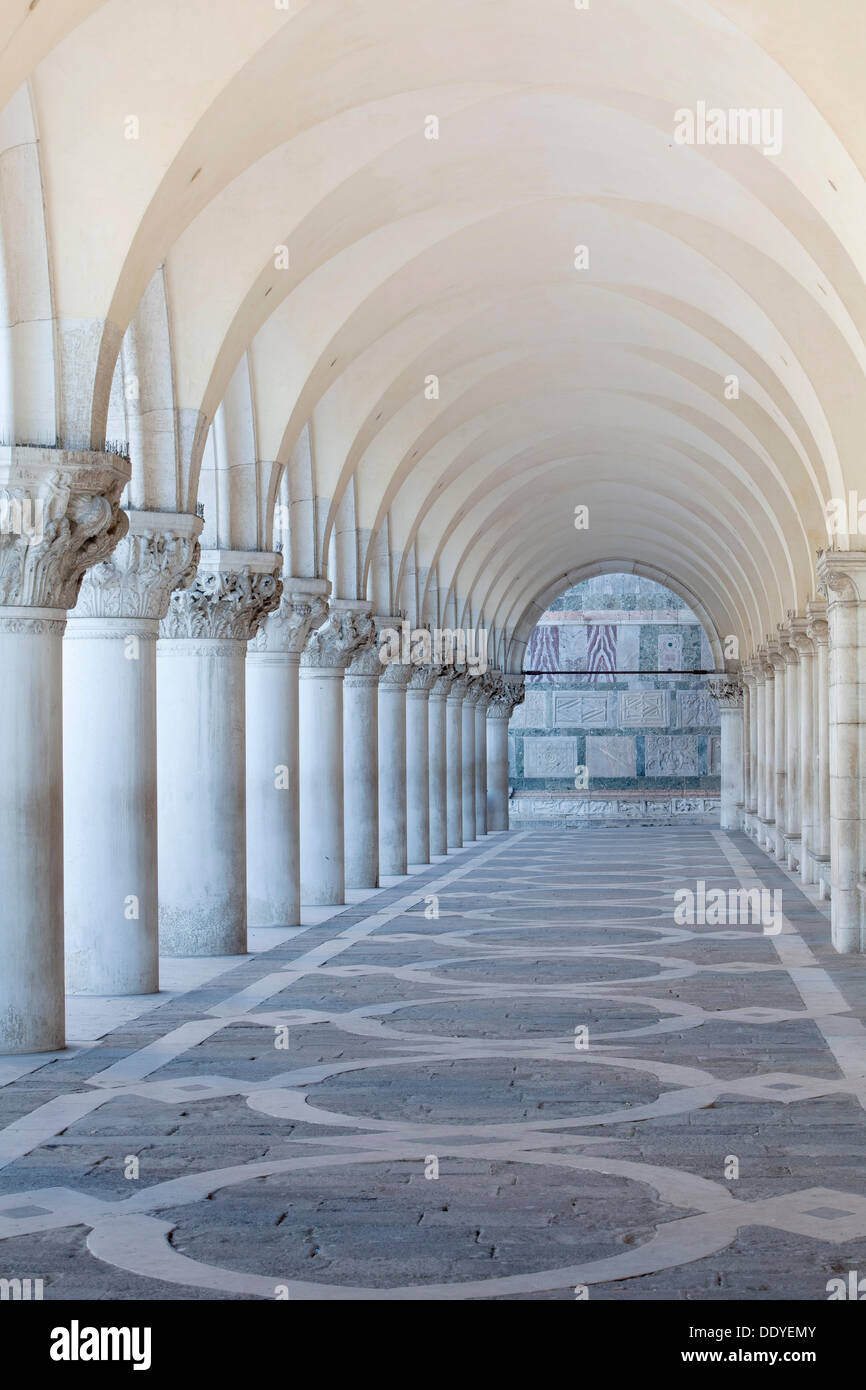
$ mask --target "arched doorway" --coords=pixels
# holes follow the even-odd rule
[[[577,581],[549,605],[534,627],[525,654],[526,700],[514,713],[510,734],[511,825],[521,827],[540,825],[582,828],[626,822],[649,824],[718,824],[720,809],[721,736],[719,710],[708,686],[716,666],[711,635],[685,599],[653,578],[631,572],[603,572]]]

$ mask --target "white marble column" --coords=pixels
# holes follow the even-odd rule
[[[763,760],[761,783],[763,810],[759,818],[759,845],[771,853],[775,850],[775,797],[776,793],[775,766],[775,669],[765,647],[760,647],[758,654],[763,680],[762,704],[763,708],[761,748]]]
[[[757,681],[754,666],[752,661],[745,666],[744,677],[748,693],[748,719],[746,727],[748,738],[745,754],[746,775],[744,781],[744,799],[746,816],[751,817],[757,814],[757,727],[758,723],[757,702]]]
[[[413,670],[412,666],[389,662],[383,669],[379,686],[379,852],[380,876],[406,875],[407,870],[406,707],[406,689]],[[387,625],[399,627],[399,621],[387,620]]]
[[[345,846],[345,885],[347,889],[367,889],[379,886],[379,686],[382,668],[377,647],[374,642],[354,657],[346,670],[343,682],[343,735]]]
[[[866,677],[866,551],[828,552],[819,557],[818,574],[822,590],[827,594],[830,649],[829,718],[831,885],[832,943],[840,953],[858,953],[864,950],[863,892],[866,861],[863,812],[866,777],[866,727],[861,721],[861,693]]]
[[[764,765],[764,815],[762,822],[761,847],[771,853],[775,853],[776,798],[775,751],[776,669],[766,648],[761,648],[762,669],[764,674],[764,736],[763,743]]]
[[[447,854],[447,699],[454,677],[453,668],[444,668],[435,681],[430,691],[428,732],[429,746],[429,825],[431,858]]]
[[[755,837],[759,846],[763,841],[763,828],[766,817],[766,707],[767,700],[766,679],[763,659],[759,653],[754,658],[752,665],[755,676],[756,706],[756,757],[754,787],[754,795],[756,803],[757,820],[755,826]]]
[[[196,573],[202,522],[197,516],[129,511],[129,532],[110,557],[86,573],[77,605],[69,617],[64,642],[64,860],[67,990],[70,994],[133,995],[159,990],[159,891],[157,833],[157,642],[160,622],[167,614],[172,590],[188,587]]]
[[[407,857],[409,864],[426,864],[430,862],[431,852],[430,810],[431,806],[430,694],[440,675],[440,667],[417,666],[412,671],[406,693],[407,787]]]
[[[799,702],[799,655],[793,639],[795,615],[790,613],[787,622],[778,626],[780,648],[785,664],[785,762],[786,774],[784,840],[784,857],[789,870],[798,867],[801,853],[800,760],[799,751],[800,727]]]
[[[489,670],[481,678],[481,691],[475,709],[476,722],[475,729],[475,793],[476,839],[482,838],[488,831],[487,784],[487,715],[491,697],[497,687],[493,678],[493,673]]]
[[[716,677],[709,681],[710,690],[718,705],[721,725],[721,812],[720,825],[723,830],[739,829],[738,804],[742,804],[743,794],[743,692],[739,680],[729,677]]]
[[[449,690],[446,706],[447,833],[447,845],[449,849],[463,847],[463,821],[462,798],[463,777],[462,728],[462,709],[469,679],[464,673],[454,679]]]
[[[477,675],[470,677],[462,708],[462,837],[464,845],[474,842],[476,838],[476,711],[483,687],[483,678]]]
[[[248,924],[254,927],[292,926],[300,923],[299,794],[299,659],[310,633],[321,625],[327,615],[327,582],[283,576],[283,593],[278,608],[268,615],[248,645],[246,659],[246,819]]]
[[[741,667],[740,675],[743,691],[743,758],[742,777],[743,797],[740,809],[739,825],[743,828],[747,814],[750,791],[751,768],[750,764],[751,692],[750,681],[747,677],[747,668],[744,662]]]
[[[62,692],[62,642],[67,610],[75,607],[84,570],[106,558],[126,533],[127,520],[118,503],[129,474],[129,460],[101,453],[79,453],[23,447],[1,447],[0,452],[0,497],[3,509],[0,544],[0,741],[3,751],[0,804],[0,1053],[51,1052],[65,1045]],[[99,696],[107,711],[112,692],[103,690]],[[91,780],[91,794],[98,798],[99,790]]]
[[[359,651],[368,646],[376,634],[373,621],[365,606],[351,600],[332,600],[328,621],[311,635],[301,658],[299,691],[300,843],[302,903],[314,906],[342,905],[345,900],[344,789],[343,760],[343,682],[345,668]]]
[[[505,676],[491,695],[488,711],[487,723],[488,822],[490,831],[507,831],[509,827],[509,781],[508,726],[514,710],[525,699],[524,678],[520,676]]]
[[[827,606],[825,600],[813,600],[807,604],[808,630],[815,652],[813,664],[813,705],[815,713],[816,781],[815,806],[815,830],[810,851],[811,881],[821,884],[821,897],[826,896],[825,884],[830,862],[830,770],[829,747],[829,627],[827,619]]]
[[[812,882],[810,856],[814,845],[816,816],[817,784],[816,768],[817,756],[816,720],[813,699],[814,675],[814,646],[808,631],[808,618],[796,617],[790,620],[791,643],[796,647],[799,660],[797,671],[798,685],[797,699],[798,721],[796,755],[798,760],[800,833],[799,871],[801,882],[806,883]]]
[[[771,851],[778,860],[785,860],[785,833],[787,810],[787,782],[786,667],[787,663],[778,637],[771,637],[767,643],[768,656],[774,668],[774,824]]]
[[[197,576],[190,587],[172,595],[157,648],[158,821],[160,893],[160,953],[173,956],[211,956],[243,954],[247,948],[245,689],[247,644],[268,612],[278,605],[281,595],[279,554],[262,552],[204,551]]]

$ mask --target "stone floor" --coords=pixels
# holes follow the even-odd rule
[[[0,1278],[44,1279],[44,1299],[463,1299],[590,1299],[826,1300],[828,1279],[866,1269],[866,961],[832,953],[825,909],[743,837],[703,827],[496,834],[325,920],[273,935],[278,945],[237,962],[212,962],[196,987],[176,990],[157,1008],[126,1000],[112,1031],[58,1056],[0,1061]],[[768,936],[759,925],[682,927],[674,924],[674,892],[700,879],[710,887],[764,886],[784,889],[784,931]]]

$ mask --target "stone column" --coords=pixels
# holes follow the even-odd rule
[[[429,785],[430,807],[429,825],[431,858],[447,854],[447,699],[454,677],[453,668],[445,668],[434,682],[429,695],[429,718],[428,727],[429,749]]]
[[[785,833],[787,809],[787,745],[786,722],[786,661],[779,638],[770,638],[767,645],[768,657],[774,667],[774,752],[773,756],[774,778],[774,826],[770,850],[778,860],[785,860]]]
[[[786,774],[784,856],[788,869],[798,868],[801,852],[800,763],[799,670],[799,654],[793,642],[793,627],[796,617],[793,613],[789,613],[787,622],[778,626],[780,650],[785,661],[785,762]]]
[[[301,903],[317,906],[341,905],[345,899],[344,794],[343,755],[343,673],[354,656],[374,639],[375,627],[366,606],[353,601],[333,600],[328,621],[311,635],[301,658],[299,691],[300,765],[300,813]]]
[[[831,882],[832,943],[843,954],[863,951],[864,844],[863,800],[866,778],[866,749],[860,711],[860,694],[866,675],[866,551],[827,552],[819,556],[818,573],[822,590],[827,594],[830,649],[829,716]]]
[[[741,668],[741,678],[743,686],[743,758],[742,777],[743,797],[741,806],[740,827],[745,828],[745,818],[748,813],[751,771],[750,763],[751,693],[750,678],[747,674],[747,667],[744,662]]]
[[[721,812],[720,825],[723,830],[737,829],[739,824],[737,806],[742,803],[743,789],[743,697],[742,686],[738,680],[728,677],[720,677],[709,680],[710,690],[719,707],[721,726]]]
[[[775,753],[776,748],[775,729],[776,698],[775,694],[776,670],[767,648],[761,648],[759,652],[764,679],[763,757],[764,761],[763,783],[764,801],[764,813],[761,819],[761,834],[759,842],[764,849],[771,853],[775,853],[776,803]]]
[[[160,952],[172,956],[214,956],[246,953],[247,946],[245,672],[247,645],[268,613],[280,603],[280,555],[262,552],[203,551],[198,574],[189,589],[172,594],[157,649],[158,824],[160,891]]]
[[[475,787],[476,839],[480,839],[487,834],[488,828],[487,793],[487,715],[491,697],[497,687],[493,672],[487,671],[481,678],[481,690],[475,709],[476,722],[475,729]]]
[[[488,709],[487,736],[488,808],[488,822],[490,831],[507,831],[509,827],[509,787],[508,724],[514,710],[525,698],[524,678],[520,676],[504,676],[500,687],[493,692]]]
[[[129,532],[110,557],[88,571],[64,637],[64,863],[67,991],[71,994],[130,995],[153,993],[159,990],[159,907],[157,825],[157,641],[160,621],[167,615],[172,590],[187,588],[196,575],[202,521],[194,515],[129,511]]]
[[[446,710],[446,737],[447,751],[446,756],[447,778],[447,845],[449,849],[462,847],[463,842],[462,775],[463,758],[462,745],[462,709],[464,698],[467,692],[470,678],[462,672],[453,680],[448,694]]]
[[[755,826],[755,839],[761,845],[763,837],[763,828],[766,818],[766,715],[767,696],[765,668],[761,655],[756,653],[753,665],[755,676],[756,704],[756,760],[754,784],[757,818]]]
[[[430,701],[431,692],[440,675],[440,667],[418,666],[412,670],[406,694],[407,786],[407,859],[410,864],[425,864],[430,862],[431,852],[430,813],[431,806]]]
[[[757,681],[753,663],[749,662],[744,669],[744,678],[748,699],[748,717],[744,730],[744,736],[747,740],[745,750],[744,802],[746,814],[750,816],[757,814]]]
[[[483,688],[483,678],[477,675],[470,677],[462,708],[462,835],[464,845],[476,841],[476,711]]]
[[[65,1046],[64,991],[63,776],[62,725],[62,641],[67,611],[76,605],[85,569],[106,559],[126,533],[128,520],[119,507],[120,494],[129,477],[129,461],[110,454],[5,446],[0,449],[0,741],[3,752],[0,807],[0,1053],[47,1052]],[[103,709],[109,709],[111,691],[102,692]]]
[[[817,786],[816,766],[817,756],[816,721],[813,700],[814,674],[814,644],[808,632],[808,618],[796,617],[790,620],[791,641],[796,648],[799,657],[797,705],[799,718],[796,754],[798,760],[800,825],[800,878],[803,883],[811,882],[810,854],[814,845],[816,814]]]
[[[246,800],[247,898],[249,925],[265,927],[296,925],[300,922],[299,793],[299,661],[310,633],[321,625],[327,615],[327,582],[283,576],[283,592],[279,607],[267,616],[246,649]]]
[[[407,871],[406,706],[406,689],[413,670],[412,666],[390,662],[383,668],[379,688],[379,853],[380,876],[406,875]],[[399,620],[394,623],[389,620],[389,625],[399,627]]]
[[[367,889],[379,886],[379,731],[379,688],[382,666],[375,642],[354,657],[346,670],[343,682],[343,733],[345,844],[345,884],[347,889]]]
[[[814,647],[813,676],[813,705],[815,713],[815,738],[816,756],[815,829],[810,854],[812,881],[821,883],[821,897],[825,896],[823,872],[830,862],[830,770],[829,747],[829,627],[827,619],[827,606],[824,600],[814,600],[807,604],[808,631]]]

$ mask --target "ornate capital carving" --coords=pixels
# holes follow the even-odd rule
[[[810,657],[813,653],[813,642],[808,630],[808,618],[791,614],[787,625],[790,645],[796,650],[799,660]]]
[[[431,690],[431,698],[437,698],[446,699],[450,693],[452,685],[460,673],[451,666],[445,666],[437,669],[437,675]]]
[[[326,623],[311,634],[301,657],[301,665],[305,668],[316,668],[345,669],[356,655],[363,649],[371,645],[375,639],[375,625],[372,617],[367,613],[345,608],[331,607]]]
[[[426,693],[431,691],[441,676],[442,668],[438,666],[416,666],[411,672],[406,693]]]
[[[470,688],[470,684],[473,678],[470,674],[459,669],[455,674],[455,676],[448,693],[449,700],[464,700],[468,693]]]
[[[784,669],[786,664],[786,660],[782,650],[782,645],[778,638],[770,638],[767,640],[765,661],[772,667],[774,674],[779,673],[784,673]]]
[[[515,708],[525,700],[525,691],[524,678],[520,676],[502,676],[502,687],[493,693],[488,711],[488,718],[510,720]]]
[[[826,597],[828,608],[837,603],[855,603],[860,601],[866,589],[866,551],[845,551],[827,550],[819,553],[817,567],[819,592]]]
[[[199,537],[203,524],[198,517],[160,513],[128,511],[129,531],[109,557],[95,565],[85,575],[73,617],[96,618],[162,619],[166,616],[172,591],[186,589],[194,580],[200,557]]]
[[[807,620],[807,628],[809,636],[816,648],[827,644],[829,637],[829,625],[827,619],[827,604],[822,600],[813,600],[806,604]]]
[[[379,658],[379,653],[374,640],[370,645],[362,648],[352,659],[346,670],[345,684],[351,688],[356,684],[360,686],[378,685],[383,670],[383,666]]]
[[[276,573],[253,573],[248,566],[239,571],[229,570],[211,570],[199,571],[190,587],[171,595],[168,612],[161,625],[161,637],[171,639],[210,639],[248,641],[254,636],[260,623],[279,603],[282,593],[282,584]]]
[[[789,613],[787,622],[778,624],[778,645],[783,659],[787,664],[795,666],[799,664],[799,653],[793,642],[793,623],[794,615]]]
[[[126,534],[128,521],[118,502],[130,472],[129,461],[116,455],[92,451],[80,452],[14,446],[0,449],[0,605],[33,607],[58,610],[75,608],[84,571],[106,559]]]
[[[742,709],[743,703],[743,688],[741,683],[736,677],[726,676],[710,677],[709,686],[711,695],[723,709],[732,710]]]
[[[312,632],[322,625],[327,618],[328,608],[327,601],[322,595],[286,590],[284,585],[278,606],[272,610],[260,624],[250,643],[249,652],[260,654],[276,653],[300,656]]]
[[[391,689],[406,690],[415,668],[411,666],[393,662],[381,665],[380,685]]]
[[[477,706],[484,695],[484,676],[472,676],[470,679],[469,687],[463,703],[473,706]]]
[[[756,672],[756,677],[758,681],[764,682],[773,680],[775,677],[775,668],[769,659],[767,651],[764,646],[759,646],[756,651],[753,665]]]

